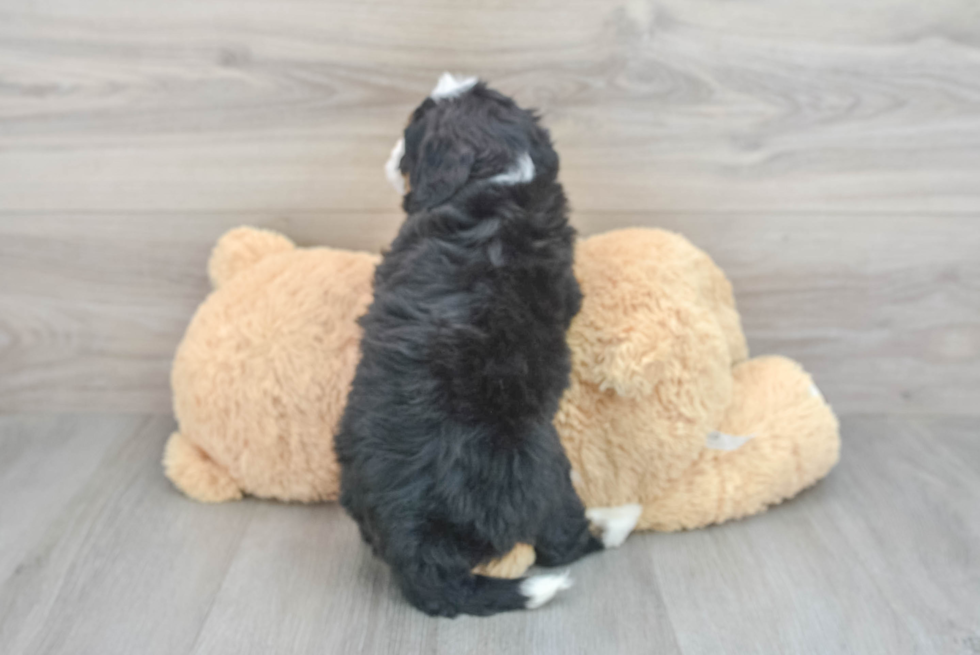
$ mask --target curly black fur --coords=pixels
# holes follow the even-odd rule
[[[361,321],[364,330],[361,358],[335,444],[342,471],[342,502],[377,555],[389,563],[404,594],[416,607],[432,615],[487,614],[526,607],[520,582],[471,575],[472,567],[504,554],[520,541],[534,545],[539,565],[560,566],[602,547],[589,531],[583,508],[570,481],[570,466],[552,422],[571,369],[565,333],[582,299],[572,270],[574,230],[568,225],[566,199],[557,178],[558,158],[536,116],[481,83],[457,99],[423,102],[406,129],[401,170],[410,178],[410,191],[403,200],[408,217],[376,272],[373,303]],[[536,174],[528,184],[500,185],[489,179],[510,167],[524,153],[530,154]]]

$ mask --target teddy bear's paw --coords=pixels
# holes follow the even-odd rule
[[[599,530],[601,539],[605,548],[612,548],[620,546],[633,531],[642,513],[642,506],[638,504],[627,504],[622,506],[603,508],[591,508],[586,511],[586,518]]]
[[[543,574],[527,578],[521,583],[520,591],[527,599],[525,605],[526,609],[536,609],[550,601],[561,591],[571,588],[573,584],[568,570],[557,574]]]
[[[183,492],[190,497],[200,502],[215,503],[241,499],[242,492],[226,470],[209,457],[206,453],[190,441],[179,432],[174,432],[166,444],[163,462],[166,476]]]
[[[474,574],[497,578],[514,579],[522,577],[527,570],[535,563],[536,555],[533,547],[524,543],[518,543],[510,552],[501,557],[478,566],[471,570]]]

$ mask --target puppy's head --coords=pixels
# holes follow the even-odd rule
[[[534,113],[520,108],[509,98],[489,88],[475,78],[457,79],[446,72],[431,94],[412,114],[403,136],[396,145],[386,166],[386,173],[393,186],[404,195],[403,206],[409,213],[441,205],[462,189],[473,184],[512,186],[539,181],[553,181],[558,173],[558,158],[551,144],[547,130],[540,126]]]

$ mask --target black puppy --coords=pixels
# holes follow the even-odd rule
[[[472,567],[508,553],[519,542],[532,544],[540,566],[562,566],[605,546],[620,545],[637,522],[639,505],[589,512],[600,537],[595,537],[570,480],[570,466],[552,422],[571,370],[565,332],[580,306],[581,295],[572,271],[574,230],[567,223],[566,197],[557,179],[558,157],[535,115],[474,79],[457,80],[447,74],[414,113],[387,167],[392,181],[411,185],[402,202],[408,217],[375,274],[373,302],[363,319],[362,354],[335,445],[342,472],[341,501],[376,554],[390,564],[404,595],[418,608],[432,615],[488,614],[541,605],[570,584],[567,572],[510,581],[471,574]]]

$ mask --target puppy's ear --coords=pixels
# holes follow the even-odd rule
[[[475,153],[473,149],[459,140],[442,135],[433,135],[422,143],[418,158],[410,173],[410,190],[405,203],[417,209],[431,208],[448,200],[469,178],[475,159]]]

